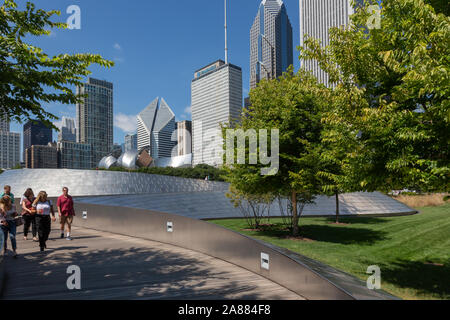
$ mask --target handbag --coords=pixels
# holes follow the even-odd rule
[[[25,223],[24,222],[22,216],[20,216],[20,215],[16,217],[15,216],[14,221],[16,225],[16,227],[21,226]]]

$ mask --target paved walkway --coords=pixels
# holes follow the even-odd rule
[[[48,243],[48,250],[44,253],[39,252],[38,244],[31,241],[24,241],[22,234],[18,234],[19,258],[15,259],[10,255],[4,259],[7,278],[2,299],[29,299],[33,300],[50,299],[62,300],[79,299],[85,300],[96,299],[103,300],[126,299],[185,299],[189,300],[204,299],[267,299],[302,300],[298,295],[260,276],[232,264],[195,252],[156,242],[90,230],[74,228],[74,241],[58,239],[59,231],[54,230]],[[78,265],[81,269],[82,289],[78,291],[67,290],[66,282],[69,276],[66,271],[70,265]]]

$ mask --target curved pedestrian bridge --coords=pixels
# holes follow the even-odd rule
[[[127,299],[174,299],[178,300],[215,299],[246,299],[250,300],[263,299],[304,300],[301,296],[259,275],[227,262],[193,251],[153,241],[76,227],[73,231],[74,241],[59,239],[59,231],[54,223],[53,231],[47,244],[48,250],[44,253],[39,252],[38,244],[30,240],[25,242],[21,233],[17,233],[19,258],[15,259],[10,255],[3,260],[6,276],[2,299],[21,300],[45,300],[49,299],[64,300],[80,299],[84,300],[99,299],[104,300]],[[72,265],[78,265],[81,270],[81,290],[69,290],[66,285],[68,277],[67,268]]]

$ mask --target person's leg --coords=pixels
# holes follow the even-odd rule
[[[42,252],[45,247],[44,234],[44,232],[43,217],[39,216],[36,217],[37,230],[39,239],[39,244]]]
[[[51,230],[51,219],[48,215],[45,219],[45,243],[46,243],[49,237]]]
[[[3,255],[4,251],[3,253],[4,247],[4,235],[3,226],[1,226],[0,229],[0,254]]]
[[[68,216],[66,220],[67,228],[67,238],[68,240],[72,240],[71,235],[71,226],[73,222],[73,216],[69,216],[69,218]]]
[[[13,252],[16,254],[17,248],[16,236],[17,228],[16,224],[14,221],[10,221],[9,224],[9,235]]]
[[[23,231],[24,235],[24,239],[26,240],[28,235],[31,223],[31,216],[29,215],[24,215],[23,217],[24,223],[24,227]]]
[[[8,251],[7,250],[7,240],[9,231],[8,227],[2,227],[3,229],[3,238],[4,242],[3,247],[4,252]]]
[[[60,227],[61,235],[61,239],[64,238],[64,230],[66,222],[66,217],[63,215],[61,215],[60,220]]]
[[[32,216],[31,216],[32,232],[33,236],[33,240],[36,240],[37,235],[37,231],[36,216],[34,215]]]

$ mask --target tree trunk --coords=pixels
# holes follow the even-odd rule
[[[337,191],[336,191],[336,224],[340,223],[339,222],[340,208],[339,196],[339,192]]]
[[[295,237],[299,235],[299,220],[297,202],[297,195],[296,191],[293,191],[292,194],[292,202],[293,210],[292,214],[293,232],[293,236]]]

